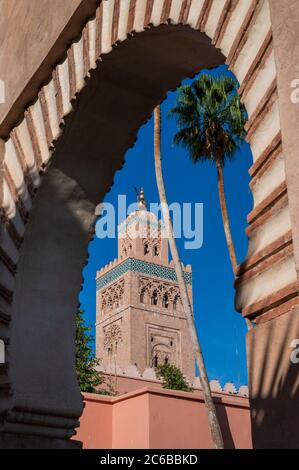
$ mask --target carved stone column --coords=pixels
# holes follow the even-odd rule
[[[82,271],[86,258],[86,248],[94,222],[94,207],[76,182],[59,170],[53,167],[46,174],[33,208],[23,244],[16,279],[11,321],[9,351],[9,374],[11,398],[7,408],[7,412],[0,425],[0,447],[75,448],[80,444],[70,440],[83,409],[81,394],[78,387],[75,369],[75,317],[78,304],[78,295],[82,281]]]

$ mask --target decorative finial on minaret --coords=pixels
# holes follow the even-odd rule
[[[146,210],[147,208],[146,199],[145,201],[144,191],[142,187],[141,187],[139,191],[139,189],[135,187],[135,189],[137,196],[138,209],[141,210]]]

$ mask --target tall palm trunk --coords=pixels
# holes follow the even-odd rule
[[[161,209],[165,224],[167,225],[170,249],[173,260],[181,297],[182,301],[183,309],[185,313],[193,349],[195,359],[198,366],[204,397],[204,399],[207,410],[210,429],[213,441],[216,449],[224,449],[223,440],[219,423],[217,418],[215,406],[212,397],[203,356],[195,324],[194,318],[186,284],[182,267],[179,257],[178,252],[173,234],[173,229],[169,209],[167,202],[162,172],[161,159],[161,115],[160,106],[156,106],[154,113],[154,151],[156,178],[161,205]]]
[[[238,272],[238,264],[236,256],[235,249],[231,233],[226,201],[224,186],[223,169],[221,163],[217,162],[217,168],[218,190],[222,217],[224,230],[228,249],[234,276],[236,279]],[[250,320],[246,318],[246,322],[248,330],[252,329],[252,324]]]

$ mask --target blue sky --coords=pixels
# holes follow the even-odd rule
[[[247,383],[247,374],[245,348],[246,323],[234,309],[233,276],[225,240],[218,198],[216,168],[209,163],[193,165],[184,149],[172,145],[173,136],[176,131],[176,121],[167,118],[167,111],[175,105],[176,92],[170,92],[162,106],[162,142],[163,170],[168,202],[200,202],[204,204],[204,235],[202,248],[195,250],[184,250],[184,240],[176,240],[182,261],[186,264],[192,264],[193,278],[193,294],[195,318],[210,380],[217,379],[222,385],[230,380],[238,386]],[[106,196],[105,201],[117,205],[117,194],[126,194],[128,204],[136,201],[134,187],[144,187],[147,202],[159,202],[155,176],[153,153],[153,118],[147,124],[140,128],[135,146],[127,152],[123,169],[116,173],[112,189]],[[252,207],[252,198],[249,188],[249,178],[248,171],[252,161],[251,151],[248,145],[244,144],[233,161],[224,168],[225,187],[232,231],[239,263],[245,258],[247,251],[247,238],[245,234],[246,218]],[[86,323],[95,326],[95,271],[117,257],[117,240],[108,238],[101,240],[95,237],[89,246],[90,259],[84,270],[84,285],[80,295],[81,308],[85,310]],[[210,72],[216,75],[222,73],[230,74],[224,65]]]

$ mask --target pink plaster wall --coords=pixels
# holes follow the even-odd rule
[[[134,449],[143,448],[150,448],[150,437],[151,433],[150,424],[150,411],[149,406],[150,394],[137,391],[123,396],[122,400],[117,402],[113,405],[112,434],[112,448]]]
[[[84,394],[85,407],[75,438],[83,442],[83,448],[155,448],[213,448],[205,408],[201,392],[188,393],[168,390],[151,387],[145,387],[117,397],[107,397],[91,394]],[[252,448],[250,416],[248,398],[218,393],[214,397],[226,448]]]
[[[85,393],[84,396],[84,410],[80,420],[80,426],[76,439],[82,441],[84,448],[111,448],[112,438],[112,411],[113,405],[110,397],[100,396],[95,394]]]

